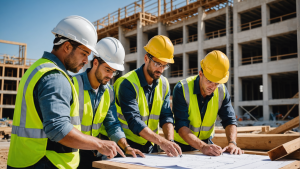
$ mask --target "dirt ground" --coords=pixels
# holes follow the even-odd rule
[[[7,163],[7,159],[9,148],[9,142],[5,141],[7,140],[3,141],[1,139],[0,144],[0,169],[6,169]]]

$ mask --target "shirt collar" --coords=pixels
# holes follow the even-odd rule
[[[68,72],[62,62],[53,54],[45,51],[42,57],[43,58],[47,59],[51,61],[57,66],[61,69],[70,77],[72,77]]]
[[[196,79],[194,81],[194,94],[198,94],[196,95],[200,94],[201,96],[202,97],[203,97],[200,91],[200,83],[199,85],[200,76],[198,75]],[[214,96],[214,91],[211,95],[210,95],[206,97],[210,98]]]
[[[148,86],[148,84],[145,77],[143,70],[143,68],[145,65],[144,63],[143,65],[135,70],[138,76],[140,83],[141,86],[143,87]],[[158,82],[158,79],[153,81],[153,85],[152,88],[155,88]]]
[[[91,69],[92,68],[87,68],[85,72],[81,73],[80,76],[82,77],[84,86],[84,90],[93,90],[93,89],[88,78],[88,73]],[[99,88],[99,90],[105,90],[107,86],[106,85],[102,85],[102,83]]]

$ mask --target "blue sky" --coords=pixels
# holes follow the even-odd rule
[[[79,15],[84,17],[93,22],[105,16],[109,13],[111,13],[135,1],[136,0],[59,0],[0,0],[0,39],[4,40],[27,43],[27,58],[38,59],[42,56],[44,51],[52,51],[54,35],[50,32],[62,18],[72,15]],[[5,54],[18,56],[18,46],[5,44],[0,43],[0,55]]]

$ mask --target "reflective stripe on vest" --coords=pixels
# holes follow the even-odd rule
[[[188,108],[189,117],[188,118],[190,121],[189,128],[195,136],[196,135],[199,139],[203,140],[208,138],[212,135],[214,134],[214,127],[218,112],[222,105],[225,95],[224,85],[222,84],[219,85],[217,90],[214,91],[214,95],[208,103],[204,118],[203,121],[201,118],[200,111],[198,103],[197,95],[193,93],[194,89],[194,81],[196,80],[197,76],[193,76],[186,79],[180,81],[182,84],[184,97],[186,101]],[[174,140],[175,140],[183,144],[189,145],[179,136],[179,135],[175,130],[174,132]]]
[[[78,104],[77,94],[71,80],[65,72],[59,68],[50,60],[42,58],[36,61],[26,72],[21,79],[16,99],[16,107],[14,113],[11,141],[7,164],[12,167],[21,168],[31,166],[38,162],[41,158],[45,156],[58,168],[77,168],[79,161],[79,155],[78,150],[69,152],[65,151],[58,153],[54,150],[46,150],[48,139],[43,129],[43,125],[38,113],[37,112],[34,103],[33,93],[35,85],[44,74],[52,70],[57,70],[63,74],[68,80],[71,86],[72,90],[73,103],[70,107],[70,120],[74,127],[80,130],[80,120],[78,110]]]
[[[108,88],[108,93],[110,98],[109,103],[110,104],[104,104],[107,106],[101,107],[102,104],[103,106],[103,102],[107,102],[107,100],[105,100],[107,93],[107,91],[104,92],[101,99],[96,112],[95,117],[94,118],[93,112],[84,112],[87,111],[93,111],[91,101],[90,103],[90,98],[89,94],[87,90],[85,92],[84,87],[83,80],[81,75],[75,75],[77,76],[73,77],[75,83],[75,87],[79,94],[79,106],[80,104],[79,110],[81,125],[81,131],[85,134],[96,136],[101,132],[101,133],[107,136],[105,129],[103,128],[104,131],[102,132],[100,130],[101,127],[106,115],[110,105],[113,102],[114,98],[114,94],[113,90],[109,87]],[[103,117],[100,119],[95,119],[96,116]],[[102,110],[107,111],[103,114]],[[84,119],[89,121],[87,121],[83,122]],[[91,125],[86,125],[86,124],[90,124]],[[85,116],[85,118],[82,117]]]
[[[119,87],[123,80],[126,79],[131,83],[134,88],[136,92],[136,98],[138,105],[140,113],[141,118],[150,129],[156,133],[158,133],[159,125],[158,127],[159,121],[160,113],[164,99],[168,93],[169,87],[167,80],[165,77],[161,76],[155,89],[152,108],[150,114],[149,111],[147,100],[144,93],[143,87],[141,87],[140,82],[137,75],[135,71],[131,71],[117,80],[114,85],[116,96],[117,101],[118,97]],[[122,113],[120,106],[116,103],[117,111],[117,115],[122,127],[123,128],[126,135],[126,138],[139,144],[143,145],[147,143],[147,142],[148,141],[141,137],[136,135],[129,129],[128,124],[123,114]]]

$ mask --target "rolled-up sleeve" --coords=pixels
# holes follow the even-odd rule
[[[138,104],[136,100],[136,92],[131,83],[126,79],[121,83],[119,90],[119,94],[118,98],[119,104],[121,108],[123,114],[128,124],[129,129],[135,134],[139,136],[139,134],[147,125],[142,121],[139,109]]]
[[[225,97],[223,101],[222,105],[218,113],[218,114],[222,121],[221,122],[222,125],[224,129],[229,125],[236,125],[237,127],[237,123],[234,110],[232,106],[231,101],[230,95],[225,85]]]
[[[117,143],[121,138],[125,138],[125,135],[118,119],[117,114],[115,103],[115,99],[114,99],[110,106],[110,107],[104,120],[103,123],[104,126],[109,138],[113,141]]]
[[[73,126],[70,121],[70,107],[72,100],[72,91],[71,86],[67,78],[60,72],[56,70],[48,72],[44,75],[42,77],[38,82],[34,90],[35,96],[37,96],[36,99],[39,105],[39,109],[42,116],[43,122],[43,128],[48,138],[53,141],[57,142],[64,138],[68,133],[72,130]]]
[[[170,91],[171,90],[169,90],[166,97],[165,96],[164,102],[161,109],[161,112],[159,120],[160,127],[161,127],[166,123],[172,123],[172,124],[174,123],[173,114],[170,107]],[[169,88],[170,89],[170,85]]]
[[[188,107],[184,97],[182,86],[180,82],[178,82],[174,88],[173,93],[173,101],[172,106],[173,104],[173,109],[172,109],[174,114],[175,122],[175,128],[176,132],[178,132],[180,128],[184,126],[189,127],[190,120],[189,122],[188,117],[189,117],[188,112]]]

